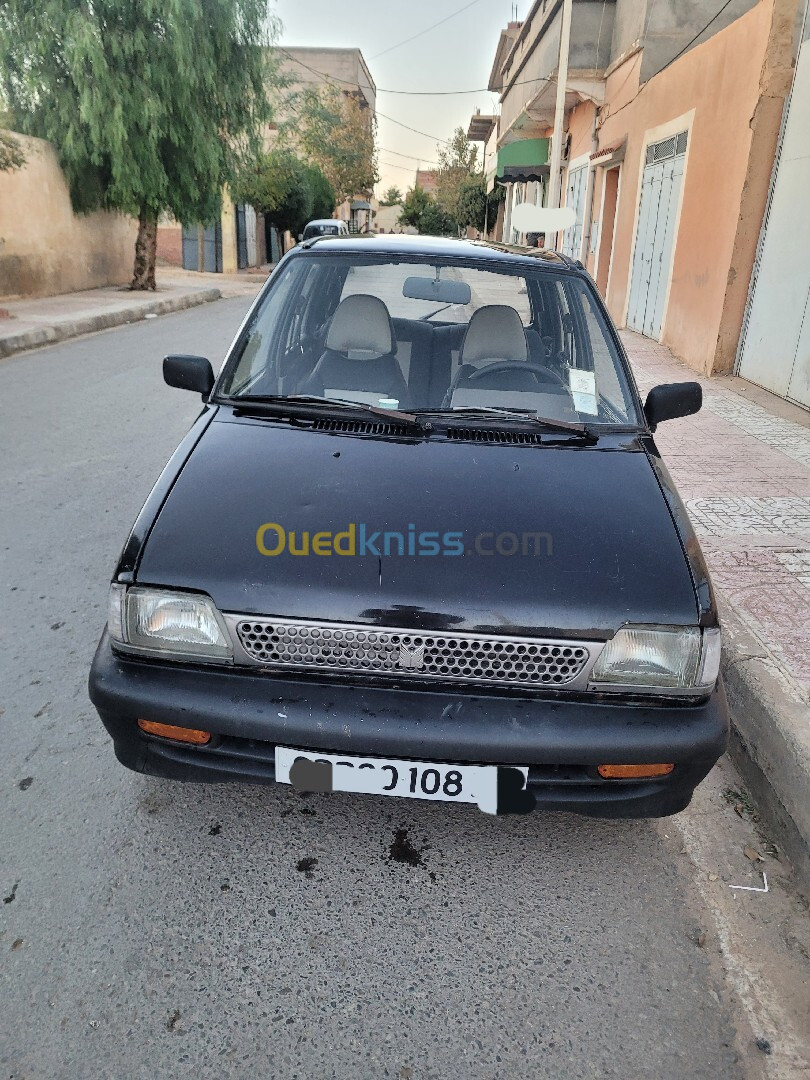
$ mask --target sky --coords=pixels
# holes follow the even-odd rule
[[[430,32],[398,48],[390,48],[464,7],[470,0],[379,0],[355,6],[330,0],[276,0],[273,6],[283,25],[279,44],[290,46],[360,47],[377,87],[378,139],[381,180],[376,193],[385,192],[392,184],[404,192],[413,185],[417,166],[429,169],[436,160],[437,143],[448,140],[458,125],[466,130],[476,107],[483,113],[496,112],[497,97],[486,90],[500,31],[513,18],[524,19],[532,0],[474,0],[468,8]],[[459,96],[407,96],[386,92],[391,91],[477,91]],[[397,121],[426,134],[410,132],[392,121]]]

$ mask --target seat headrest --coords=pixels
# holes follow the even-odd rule
[[[461,353],[461,364],[485,360],[490,361],[524,361],[528,359],[528,353],[526,337],[520,316],[514,308],[506,305],[491,305],[482,307],[475,311],[470,321],[463,343]]]
[[[349,296],[342,300],[332,318],[325,344],[327,350],[343,353],[365,353],[370,358],[389,354],[394,351],[394,341],[389,311],[383,301],[371,295],[358,294]]]

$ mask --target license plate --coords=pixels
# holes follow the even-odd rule
[[[348,755],[324,754],[278,746],[275,752],[276,781],[291,784],[290,769],[299,758],[331,765],[331,790],[426,800],[476,804],[484,812],[494,814],[498,813],[498,767],[440,763],[398,759],[365,758]],[[524,785],[528,774],[528,767],[515,770],[522,774]]]

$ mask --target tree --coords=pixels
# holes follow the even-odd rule
[[[396,187],[392,185],[384,194],[380,200],[380,205],[384,207],[388,207],[402,204],[403,198],[401,191]]]
[[[457,232],[455,221],[437,202],[432,196],[418,185],[409,191],[405,198],[399,220],[402,225],[415,227],[422,235],[452,235]]]
[[[315,217],[330,216],[334,210],[334,190],[317,167],[303,163],[292,150],[282,146],[260,156],[237,177],[233,189],[234,197],[240,202],[250,203],[260,212],[264,213],[280,230],[298,234],[307,222]]]
[[[272,82],[274,58],[269,46],[277,26],[267,15],[267,0],[95,0],[91,3],[74,0],[5,0],[0,6],[0,77],[6,97],[25,132],[47,138],[56,145],[77,211],[104,208],[138,216],[132,289],[154,289],[157,218],[165,211],[182,221],[210,223],[219,217],[222,185],[232,179],[242,156],[255,154],[270,111],[266,87]]]
[[[431,199],[421,218],[419,230],[423,235],[446,236],[457,236],[457,228],[455,220],[436,200]]]
[[[462,229],[459,212],[459,201],[462,187],[469,177],[478,170],[478,147],[468,139],[463,129],[458,127],[447,144],[438,151],[439,168],[436,172],[437,193],[436,200],[443,210],[455,220],[458,227]]]
[[[337,203],[335,190],[318,166],[310,165],[306,169],[313,195],[312,219],[330,218],[334,215]]]
[[[497,218],[498,207],[505,194],[504,188],[498,184],[489,195],[486,190],[487,180],[481,173],[473,173],[464,178],[459,186],[456,217],[459,228],[464,229],[469,226],[483,233],[492,228]]]
[[[430,195],[417,184],[407,194],[403,202],[399,223],[404,226],[408,226],[420,229],[421,221],[426,209],[433,201]]]
[[[362,107],[356,97],[344,93],[331,83],[320,87],[310,87],[292,97],[290,103],[296,117],[295,128],[288,128],[286,136],[301,149],[306,159],[318,166],[334,188],[338,204],[355,194],[370,194],[379,177],[376,158],[375,139],[376,120],[371,110]]]

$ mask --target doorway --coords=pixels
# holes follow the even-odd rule
[[[674,252],[676,224],[685,165],[687,133],[683,133],[648,146],[643,174],[636,239],[633,259],[627,322],[628,327],[656,340],[660,339]]]

